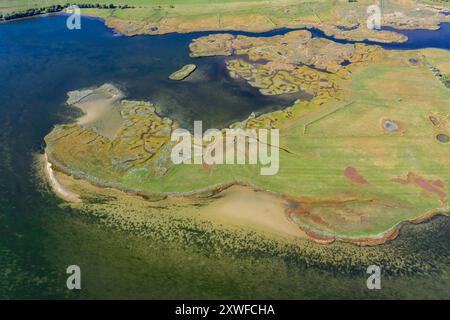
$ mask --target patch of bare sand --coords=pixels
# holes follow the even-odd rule
[[[287,219],[285,213],[285,209],[287,205],[286,201],[280,197],[263,192],[255,191],[248,187],[238,186],[233,186],[221,193],[222,197],[214,201],[209,205],[201,209],[200,215],[225,224],[254,229],[267,233],[277,234],[283,236],[306,237],[306,234],[295,224]]]
[[[252,230],[270,238],[293,240],[297,238],[309,238],[306,234],[294,223],[285,216],[286,200],[268,193],[255,191],[249,187],[235,185],[220,193],[220,199],[202,199],[194,197],[171,197],[157,201],[148,201],[135,194],[128,194],[119,190],[99,187],[83,180],[76,179],[64,173],[52,171],[52,175],[47,175],[55,193],[65,200],[74,203],[80,203],[80,195],[91,197],[95,195],[101,195],[112,196],[131,206],[137,211],[144,207],[143,213],[148,214],[150,210],[155,210],[159,207],[173,208],[179,211],[178,207],[182,205],[184,209],[178,214],[202,221],[208,221],[218,228],[241,230]],[[196,206],[200,203],[204,204],[200,206]]]
[[[92,129],[111,140],[114,140],[123,122],[123,119],[120,112],[121,107],[120,100],[125,96],[122,92],[111,85],[107,84],[95,90],[80,92],[76,92],[69,96],[68,104],[76,107],[83,111],[83,115],[77,119],[77,123],[84,127]],[[79,94],[84,95],[74,102],[72,96]]]

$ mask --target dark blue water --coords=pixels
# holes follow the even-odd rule
[[[407,41],[403,43],[383,43],[371,41],[354,41],[338,39],[327,35],[321,30],[313,28],[309,29],[314,37],[322,37],[342,44],[349,43],[363,43],[369,45],[377,45],[389,50],[411,50],[427,48],[436,48],[450,50],[450,23],[441,23],[439,30],[427,30],[423,29],[411,30],[398,30],[391,27],[383,27],[380,29],[400,33],[408,37]]]
[[[61,107],[64,103],[67,91],[99,85],[109,81],[122,88],[130,99],[148,100],[160,106],[163,114],[171,117],[188,126],[195,120],[203,120],[208,127],[223,127],[231,122],[245,118],[253,111],[267,111],[290,105],[300,96],[296,95],[281,97],[266,97],[244,82],[233,81],[226,76],[223,58],[190,59],[188,46],[191,41],[204,33],[194,33],[186,35],[172,34],[161,36],[142,36],[132,37],[118,36],[98,19],[82,18],[82,29],[70,31],[66,27],[66,18],[62,15],[49,17],[32,19],[4,24],[0,26],[0,69],[4,75],[0,80],[1,95],[18,103],[33,104],[35,109],[46,108],[50,105]],[[168,79],[169,75],[188,63],[197,63],[198,69],[190,81],[176,82]],[[0,103],[3,108],[8,108],[4,100]]]
[[[363,43],[369,45],[378,45],[389,50],[411,50],[427,48],[437,48],[450,50],[450,23],[441,23],[439,30],[428,30],[424,29],[410,30],[400,30],[390,27],[382,27],[382,30],[397,32],[408,37],[407,41],[403,43],[384,43],[372,41],[356,41],[337,39],[335,37],[327,35],[321,30],[316,28],[300,28],[290,29],[284,28],[262,33],[257,33],[236,31],[226,32],[236,35],[240,35],[264,37],[271,37],[277,35],[282,35],[295,30],[309,30],[313,37],[318,37],[327,39],[335,42],[344,44],[349,43]],[[360,26],[348,27],[338,26],[339,29],[349,31],[357,28]],[[222,32],[210,32],[213,33],[224,33]],[[211,33],[205,32],[204,34],[209,34]]]
[[[397,30],[393,28],[388,27],[384,27],[383,30],[394,31],[403,34],[408,37],[408,41],[404,43],[400,44],[396,43],[390,44],[383,44],[382,46],[387,49],[402,50],[407,50],[427,48],[437,48],[441,49],[450,50],[450,23],[442,23],[439,30],[436,31],[419,29],[420,30]]]
[[[229,31],[225,32],[235,35],[239,35],[263,37],[270,37],[278,35],[282,35],[297,30],[309,30],[314,38],[315,37],[324,38],[335,42],[344,44],[351,43],[362,43],[370,45],[378,45],[386,49],[393,50],[410,50],[428,48],[437,48],[450,50],[450,23],[441,23],[439,30],[427,30],[423,29],[413,30],[400,30],[389,27],[382,27],[382,30],[392,31],[403,34],[409,38],[405,43],[386,43],[371,41],[356,41],[340,39],[325,34],[322,30],[315,28],[296,28],[292,29],[284,28],[273,30],[268,32],[258,33],[238,31]],[[360,26],[348,27],[338,26],[339,29],[349,31],[357,28]],[[214,32],[209,32],[193,33],[197,35],[224,33],[222,32],[212,31]]]
[[[277,35],[282,35],[295,30],[309,30],[313,37],[318,37],[327,39],[335,42],[344,44],[349,43],[362,43],[370,45],[378,45],[389,50],[411,50],[427,48],[437,48],[450,50],[450,23],[441,23],[439,30],[427,30],[423,29],[411,30],[400,30],[390,27],[382,27],[382,30],[397,32],[408,37],[407,41],[403,43],[384,43],[372,41],[356,41],[337,39],[335,37],[327,35],[321,30],[316,28],[302,28],[290,29],[284,28],[262,33],[257,33],[236,31],[226,32],[235,35],[240,35],[264,37],[271,37]],[[339,29],[349,31],[357,28],[360,26],[348,27],[338,26]],[[205,32],[199,34],[222,33],[224,32]]]
[[[46,279],[54,279],[49,276],[53,271],[63,276],[60,269],[52,270],[52,258],[64,244],[54,242],[46,225],[48,220],[53,219],[60,224],[68,210],[58,207],[59,201],[50,194],[43,194],[37,190],[37,181],[34,177],[33,155],[43,149],[43,138],[55,124],[72,119],[74,110],[64,107],[67,91],[113,82],[125,90],[129,98],[148,100],[160,105],[163,113],[187,124],[194,120],[204,120],[207,126],[219,127],[235,120],[244,118],[253,111],[266,111],[290,104],[295,97],[277,98],[264,97],[245,83],[233,81],[226,76],[222,58],[189,59],[188,43],[193,39],[211,32],[130,37],[117,36],[99,20],[82,18],[82,31],[68,31],[65,26],[65,16],[54,16],[0,24],[0,297],[60,297]],[[403,44],[389,44],[381,46],[390,49],[412,49],[430,47],[449,49],[450,24],[443,24],[439,31],[400,31],[409,37],[409,41]],[[199,67],[190,81],[174,82],[167,79],[168,75],[184,65],[194,61]],[[291,29],[283,29],[259,34],[246,32],[230,32],[236,34],[267,37],[288,33]],[[314,36],[332,39],[316,29],[310,29]],[[4,270],[12,270],[14,276],[4,276]],[[28,282],[28,276],[37,280],[37,284]],[[118,257],[110,261],[121,263]],[[70,225],[76,231],[78,224]],[[349,41],[335,40],[341,44]],[[92,257],[82,256],[89,261]]]

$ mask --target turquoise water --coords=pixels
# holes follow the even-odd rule
[[[373,250],[397,250],[403,264],[411,263],[411,270],[393,266],[388,270],[392,281],[382,293],[366,292],[364,266],[339,269],[311,264],[306,257],[292,255],[285,257],[257,252],[239,260],[195,252],[203,265],[190,262],[186,254],[174,248],[103,227],[95,221],[75,211],[60,206],[61,202],[42,187],[35,173],[34,155],[43,151],[43,138],[55,124],[73,119],[74,111],[64,106],[67,91],[111,82],[121,87],[131,99],[151,100],[161,106],[161,112],[189,125],[193,120],[204,120],[207,126],[219,127],[246,117],[253,111],[263,112],[291,104],[298,96],[279,98],[264,97],[246,84],[230,80],[224,72],[222,58],[195,59],[199,67],[197,78],[186,82],[170,82],[166,76],[192,60],[188,56],[188,45],[191,40],[206,33],[179,35],[125,37],[116,35],[98,20],[82,18],[82,31],[70,31],[65,28],[65,17],[55,16],[0,24],[0,298],[92,298],[105,297],[176,298],[183,297],[262,298],[448,297],[448,270],[450,251],[450,226],[447,219],[437,219],[432,223],[415,228],[406,228],[399,240]],[[448,46],[448,24],[439,32],[409,32],[410,42],[386,47],[409,49],[422,45],[439,47]],[[65,288],[65,266],[78,262],[87,271],[87,287],[80,293],[70,293]],[[262,34],[268,36],[289,32],[285,29]],[[225,276],[215,265],[225,265],[228,270]],[[433,43],[424,40],[425,34],[432,35]],[[409,289],[412,282],[419,289],[417,293]],[[416,270],[411,261],[420,262],[420,268]],[[345,245],[338,245],[339,250],[347,250]],[[314,30],[314,36],[321,36],[320,31]],[[337,250],[333,245],[328,250]]]

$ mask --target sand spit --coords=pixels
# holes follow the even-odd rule
[[[45,162],[45,174],[52,189],[55,194],[64,200],[71,202],[81,202],[81,200],[79,196],[71,191],[67,189],[58,181],[52,168],[52,165],[48,160],[46,153],[44,156]]]

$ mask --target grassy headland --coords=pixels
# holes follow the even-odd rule
[[[210,196],[235,183],[244,184],[282,196],[286,202],[286,216],[305,232],[319,241],[330,241],[337,239],[355,242],[376,244],[395,237],[404,221],[419,222],[436,214],[449,212],[448,198],[450,175],[448,169],[447,144],[437,139],[438,135],[450,135],[450,124],[445,104],[450,98],[450,92],[429,68],[427,54],[436,65],[442,65],[449,56],[449,52],[428,50],[410,51],[387,51],[377,47],[358,45],[331,45],[329,41],[323,41],[293,32],[283,36],[268,38],[232,37],[225,42],[233,47],[229,70],[256,87],[266,84],[272,88],[269,94],[279,94],[287,84],[309,91],[315,97],[309,102],[300,102],[285,110],[250,118],[234,125],[243,128],[278,128],[281,134],[279,174],[272,176],[259,176],[259,165],[216,165],[209,167],[198,165],[172,165],[169,156],[171,147],[167,134],[177,125],[153,115],[144,119],[137,110],[147,104],[140,102],[122,102],[124,123],[116,138],[111,140],[94,129],[76,124],[59,126],[46,137],[48,159],[60,170],[101,185],[137,192],[156,199],[170,195],[184,195],[198,193],[203,196]],[[198,44],[204,41],[211,43],[211,36],[194,40],[191,50],[198,56],[203,54]],[[311,67],[310,54],[314,61],[321,69]],[[309,50],[291,50],[300,44]],[[249,57],[245,63],[238,61],[243,54]],[[391,124],[394,129],[387,130],[386,123]],[[154,129],[150,133],[145,129],[147,125]],[[212,36],[222,40],[222,35]]]

